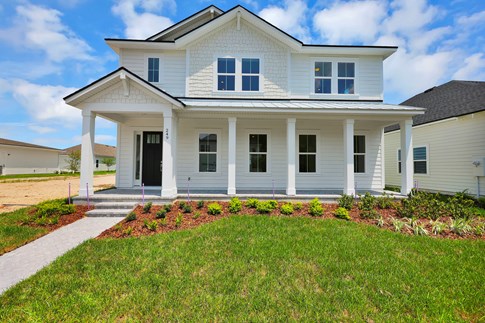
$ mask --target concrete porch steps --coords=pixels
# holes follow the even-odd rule
[[[128,213],[132,211],[138,203],[136,202],[101,202],[95,204],[95,209],[86,212],[86,217],[125,217]]]

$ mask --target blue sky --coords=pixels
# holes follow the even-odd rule
[[[145,38],[211,4],[225,10],[240,4],[306,43],[361,45],[397,45],[400,49],[384,63],[385,102],[398,103],[426,89],[453,79],[485,81],[485,0],[379,0],[345,1],[340,0],[302,1],[297,0],[273,1],[241,0],[240,2],[195,0],[186,1],[164,0],[9,0],[0,2],[0,137],[59,148],[64,148],[80,143],[81,119],[79,110],[65,105],[62,97],[110,72],[118,67],[117,56],[104,42],[104,38]],[[116,129],[114,124],[98,118],[96,126],[96,142],[115,145]]]

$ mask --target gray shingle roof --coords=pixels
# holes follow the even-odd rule
[[[465,115],[482,111],[485,111],[485,82],[473,81],[459,81],[453,80],[442,85],[431,88],[401,103],[401,105],[422,107],[427,109],[424,115],[417,115],[413,117],[413,126],[424,124],[449,118]],[[386,127],[385,132],[393,131],[400,129],[398,124]]]
[[[95,143],[94,148],[94,155],[97,156],[111,157],[115,158],[116,156],[116,147],[108,145]],[[63,150],[68,154],[74,151],[80,151],[81,149],[81,145],[78,145],[67,148]]]

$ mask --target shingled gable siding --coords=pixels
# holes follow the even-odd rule
[[[288,49],[278,42],[274,40],[242,21],[239,31],[237,30],[236,21],[232,21],[219,28],[197,42],[190,47],[189,95],[189,96],[198,97],[208,97],[220,95],[214,92],[214,66],[217,56],[236,56],[242,58],[246,55],[249,57],[259,56],[261,60],[262,90],[264,91],[264,95],[256,93],[244,93],[244,98],[260,97],[284,98],[288,96]],[[222,96],[227,97],[226,92]]]
[[[445,121],[413,127],[413,147],[428,145],[428,174],[424,175],[417,174],[413,175],[420,188],[445,192],[460,192],[466,189],[472,194],[476,194],[477,180],[472,174],[472,165],[473,157],[485,156],[485,146],[483,142],[485,135],[485,111]],[[399,146],[399,130],[385,134],[386,185],[400,185],[400,175],[397,168],[397,150]],[[482,195],[485,195],[485,179],[482,176],[480,190]]]

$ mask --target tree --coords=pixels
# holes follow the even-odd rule
[[[107,166],[109,172],[111,165],[112,167],[115,163],[115,159],[110,157],[106,157],[101,160],[101,163]]]
[[[73,151],[68,154],[68,159],[67,157],[66,161],[68,165],[67,167],[68,169],[69,170],[73,172],[79,172],[80,163],[81,159],[81,154],[80,150],[76,150],[78,151]]]

